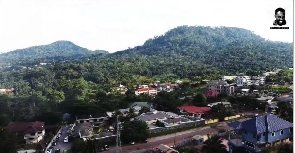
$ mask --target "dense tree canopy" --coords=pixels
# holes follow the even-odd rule
[[[142,121],[136,120],[128,122],[124,122],[124,124],[123,128],[121,132],[121,139],[123,143],[138,142],[143,142],[148,139],[149,133],[147,123]]]

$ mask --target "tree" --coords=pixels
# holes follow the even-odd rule
[[[211,136],[210,138],[205,141],[203,146],[202,147],[202,152],[207,153],[227,153],[226,148],[226,147],[222,142],[221,138],[218,136]]]
[[[198,106],[202,106],[200,107],[204,106],[207,106],[207,100],[206,96],[202,93],[198,93],[194,96],[192,101],[193,105]]]
[[[91,140],[85,141],[81,139],[77,139],[79,140],[74,141],[71,151],[77,153],[91,153],[95,152],[95,153],[100,151],[100,149],[102,146],[101,142],[98,140]]]
[[[149,108],[145,106],[143,106],[139,111],[139,115],[145,113],[150,112],[150,108]]]
[[[126,115],[127,120],[129,120],[136,117],[137,116],[136,113],[135,113],[133,108],[129,108],[129,110],[127,116]]]
[[[189,146],[187,147],[182,147],[177,149],[177,151],[179,151],[181,153],[200,153],[200,150],[194,146]]]
[[[143,121],[135,120],[134,121],[124,122],[122,131],[121,132],[121,138],[122,142],[128,144],[126,143],[135,142],[142,142],[144,141],[148,138],[149,134],[147,123]]]
[[[0,150],[4,151],[8,153],[13,153],[17,152],[18,146],[17,147],[18,140],[16,134],[13,133],[7,130],[5,130],[1,128],[0,131]]]
[[[288,144],[284,143],[282,144],[280,144],[277,149],[277,152],[275,153],[293,153],[293,148],[292,144]]]
[[[290,122],[293,122],[293,109],[291,105],[289,103],[285,102],[279,102],[277,105],[276,112],[280,117]]]

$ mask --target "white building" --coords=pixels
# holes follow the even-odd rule
[[[157,90],[153,88],[139,88],[141,89],[137,89],[135,92],[135,95],[146,94],[152,95],[156,95],[157,94]]]
[[[240,87],[245,86],[258,85],[256,86],[263,84],[265,84],[265,77],[259,76],[238,76],[237,79],[237,86]]]

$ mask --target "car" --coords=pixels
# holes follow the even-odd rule
[[[134,145],[135,143],[136,142],[131,142],[131,145]]]
[[[56,149],[55,152],[56,153],[60,153],[60,149]]]
[[[47,151],[45,152],[47,153],[51,153],[53,149],[54,148],[49,147]]]
[[[64,143],[68,143],[69,142],[68,137],[65,137],[64,139]]]
[[[105,151],[108,151],[109,150],[109,146],[107,145],[105,145],[104,148]]]
[[[57,144],[57,142],[53,142],[52,145],[52,146],[56,146]]]

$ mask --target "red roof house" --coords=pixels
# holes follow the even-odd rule
[[[182,106],[178,108],[182,111],[185,111],[192,114],[203,114],[211,110],[211,108],[209,107],[203,107],[189,106]]]
[[[25,134],[28,133],[33,133],[41,131],[45,130],[44,129],[44,122],[41,122],[37,121],[35,122],[11,122],[7,125],[6,129],[7,129],[12,132],[24,132]]]
[[[209,92],[205,92],[204,95],[207,97],[215,97],[219,95],[219,92],[213,91],[207,91]]]

